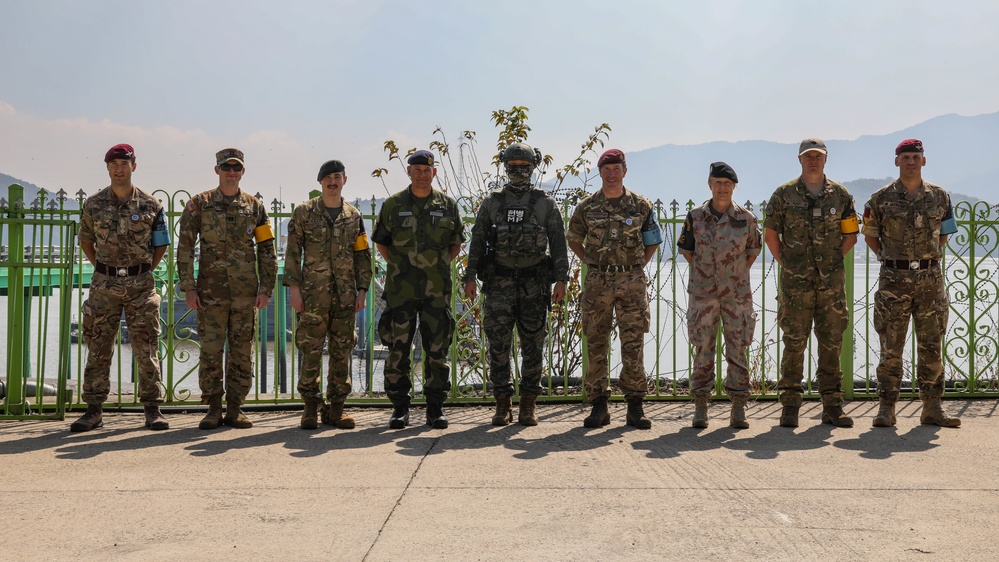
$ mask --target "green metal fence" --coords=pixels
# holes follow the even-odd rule
[[[16,186],[11,186],[8,199],[0,200],[1,246],[10,248],[0,258],[0,289],[7,316],[5,372],[0,375],[6,386],[3,417],[62,416],[65,405],[79,406],[85,351],[77,340],[77,325],[93,269],[77,249],[76,224],[85,195],[80,191],[74,202],[61,192],[52,200],[45,191],[25,206]],[[999,210],[983,202],[960,202],[955,208],[959,232],[950,238],[944,266],[951,300],[950,328],[945,340],[947,396],[999,396],[997,349]],[[656,203],[665,241],[649,268],[652,328],[646,339],[646,366],[653,400],[687,400],[692,356],[685,325],[687,267],[677,255],[675,241],[687,211],[694,203]],[[195,404],[200,401],[197,377],[199,350],[194,312],[188,309],[179,291],[172,246],[154,275],[163,300],[160,355],[167,405]],[[270,306],[259,313],[255,345],[255,382],[248,404],[277,404],[300,401],[295,388],[300,363],[294,344],[295,322],[279,261],[279,281]],[[861,242],[847,259],[847,293],[851,303],[852,328],[846,332],[841,361],[847,393],[855,398],[874,396],[879,343],[872,327],[873,294],[877,285],[878,263]],[[542,401],[578,401],[583,398],[582,375],[588,362],[579,322],[578,297],[584,272],[572,258],[567,302],[552,308],[543,382],[547,389]],[[467,302],[457,282],[452,306],[457,325],[451,353],[452,401],[491,402],[479,303]],[[764,250],[751,275],[759,322],[750,358],[753,393],[760,398],[774,398],[780,363],[781,339],[776,323],[776,266]],[[373,330],[380,312],[380,280],[384,268],[373,251],[372,267],[376,273],[367,308],[357,317],[358,345],[352,356],[353,403],[384,402],[382,371],[385,353]],[[113,393],[107,406],[139,406],[134,390],[137,372],[123,325],[111,373]],[[180,213],[190,193],[156,191],[167,210],[168,224],[176,239]],[[285,224],[293,208],[275,200],[270,203],[279,255],[283,255]],[[915,344],[911,337],[905,358],[904,392],[916,395],[912,384]],[[806,393],[814,398],[814,354],[809,350],[806,366]],[[67,387],[62,400],[25,391],[48,384],[55,391]],[[416,399],[420,399],[421,355],[417,348],[413,361]],[[375,202],[357,202],[373,231]],[[724,367],[719,338],[716,390],[721,394]],[[469,230],[476,201],[460,201]],[[612,379],[621,366],[615,341],[611,359]],[[464,264],[460,257],[453,266],[456,280]]]

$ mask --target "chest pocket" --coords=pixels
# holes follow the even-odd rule
[[[588,229],[586,233],[586,246],[598,246],[606,243],[611,220],[610,216],[607,212],[593,210],[586,213],[586,222]]]
[[[496,250],[498,255],[506,257],[536,257],[544,255],[547,242],[546,231],[538,224],[536,215],[533,208],[521,206],[508,206],[503,209],[496,228]]]
[[[429,248],[436,249],[443,249],[449,247],[449,243],[456,224],[454,220],[443,207],[428,208],[425,212],[427,220],[426,229],[426,240]]]
[[[417,236],[417,218],[410,211],[397,211],[391,216],[390,223],[392,226],[392,232],[391,241],[393,246],[404,248],[415,248]]]
[[[305,234],[305,239],[308,245],[307,249],[310,254],[317,250],[316,246],[322,249],[324,254],[327,238],[327,233],[329,229],[328,221],[317,219],[310,219],[301,223]]]
[[[118,218],[117,214],[110,210],[98,214],[94,218],[94,233],[97,240],[102,243],[107,243],[111,236],[112,232],[117,232],[118,222]]]
[[[151,245],[151,233],[152,225],[155,219],[155,215],[148,212],[141,212],[127,216],[128,235],[131,242],[139,246],[145,247]]]
[[[622,216],[615,217],[615,220],[611,221],[611,230],[610,235],[614,235],[613,229],[617,229],[620,233],[620,242],[624,247],[633,248],[644,245],[641,234],[641,230],[643,221],[643,217],[639,217],[637,211],[633,209],[625,212]]]

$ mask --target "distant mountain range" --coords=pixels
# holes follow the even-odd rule
[[[924,178],[951,191],[957,199],[979,199],[999,203],[999,195],[992,191],[992,183],[999,175],[999,112],[969,117],[954,115],[940,116],[892,134],[863,136],[853,140],[824,139],[830,152],[825,172],[830,179],[844,184],[858,180],[876,178],[883,185],[898,175],[894,163],[894,148],[902,140],[913,137],[922,140],[926,148],[927,165],[924,169]],[[675,199],[682,204],[691,199],[699,203],[711,197],[706,185],[709,163],[724,160],[736,170],[740,180],[735,199],[740,202],[751,201],[758,204],[767,200],[777,186],[800,175],[797,153],[798,143],[781,143],[765,141],[740,141],[736,142],[713,142],[695,145],[665,145],[627,154],[628,170],[625,185],[654,200],[660,199],[667,204]],[[854,193],[858,207],[866,203],[867,194]],[[821,137],[821,131],[815,131],[815,136]]]

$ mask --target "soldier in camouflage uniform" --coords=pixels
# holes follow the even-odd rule
[[[256,311],[267,306],[275,285],[277,266],[273,231],[263,202],[239,189],[239,183],[245,171],[243,152],[233,147],[217,152],[215,171],[219,178],[219,187],[196,195],[187,203],[180,221],[177,266],[181,289],[190,308],[197,310],[198,330],[201,346],[199,365],[199,382],[203,403],[209,406],[208,413],[198,426],[203,429],[215,429],[222,423],[238,428],[252,428],[252,422],[239,410],[252,385],[252,353],[256,322]],[[200,254],[197,280],[194,273],[194,248],[200,239]],[[224,369],[225,385],[223,389],[223,355],[228,342],[228,363]],[[224,419],[222,415],[223,392],[227,401]]]
[[[942,342],[947,327],[949,300],[940,263],[948,236],[957,231],[949,194],[939,186],[923,181],[921,171],[926,162],[922,142],[916,139],[907,139],[896,147],[895,165],[901,170],[899,179],[875,192],[865,207],[863,232],[866,242],[881,262],[878,291],[875,296],[874,323],[881,345],[880,363],[877,368],[879,411],[872,424],[877,427],[890,427],[896,424],[895,404],[899,397],[902,374],[902,355],[905,347],[910,319],[913,323],[917,345],[916,372],[920,397],[922,401],[921,423],[949,427],[960,427],[961,419],[948,417],[942,410],[941,399],[944,389],[943,366],[941,354]]]
[[[340,161],[330,160],[321,166],[317,178],[322,188],[321,195],[295,208],[289,223],[283,283],[289,287],[291,305],[298,313],[296,344],[303,358],[298,388],[305,405],[300,425],[304,429],[317,429],[320,404],[323,423],[346,429],[355,428],[354,419],[344,414],[344,403],[351,390],[350,355],[356,343],[355,316],[365,307],[367,291],[371,280],[371,254],[360,210],[342,200],[342,189],[347,180],[344,166]],[[320,384],[323,345],[327,342],[329,358],[327,394],[330,404],[325,405]]]
[[[447,358],[455,323],[451,311],[451,261],[458,255],[465,237],[456,201],[444,193],[433,189],[433,180],[436,175],[433,154],[419,149],[408,158],[407,172],[412,182],[406,189],[388,198],[382,205],[372,238],[387,266],[384,296],[386,306],[377,325],[380,339],[389,349],[384,369],[386,393],[395,407],[389,423],[391,428],[400,429],[408,425],[411,388],[410,367],[411,346],[418,324],[423,345],[425,372],[424,393],[427,402],[426,419],[428,425],[440,429],[449,426],[442,407],[451,385]]]
[[[756,317],[754,312],[749,270],[761,251],[762,244],[756,216],[733,201],[733,193],[738,181],[735,171],[724,162],[717,162],[710,165],[708,184],[712,194],[711,199],[688,213],[677,243],[680,251],[690,265],[688,287],[689,297],[687,315],[689,339],[695,350],[694,364],[690,379],[690,391],[695,403],[694,428],[708,427],[708,409],[714,385],[714,366],[717,331],[720,322],[724,331],[727,374],[725,389],[732,403],[729,426],[739,429],[749,428],[744,409],[750,393],[750,383],[747,357],[748,347],[753,341]]]
[[[483,280],[483,327],[488,343],[490,381],[498,404],[492,425],[508,425],[512,420],[512,397],[514,389],[511,380],[510,358],[514,327],[521,344],[522,360],[518,422],[529,427],[538,424],[534,405],[541,392],[542,359],[550,301],[560,302],[564,297],[569,272],[563,218],[554,199],[531,185],[532,170],[541,162],[540,153],[525,143],[513,143],[503,152],[502,159],[509,182],[486,197],[479,208],[473,228],[464,278],[466,296],[475,301],[477,273]]]
[[[110,391],[110,367],[121,317],[124,313],[130,336],[130,345],[138,366],[139,385],[138,398],[144,404],[145,426],[156,431],[169,428],[159,409],[163,394],[156,343],[160,334],[160,297],[156,291],[152,272],[158,265],[171,241],[163,208],[159,201],[132,185],[131,177],[136,167],[134,150],[129,144],[117,144],[106,152],[105,162],[112,184],[86,200],[83,207],[79,237],[82,252],[95,268],[87,299],[83,304],[82,337],[89,350],[83,376],[83,399],[88,405],[87,412],[70,426],[72,432],[84,432],[103,426],[102,406]]]
[[[780,426],[797,427],[803,390],[802,383],[806,345],[813,327],[818,346],[818,366],[816,374],[823,405],[822,422],[841,427],[851,427],[854,421],[843,413],[842,373],[839,360],[844,332],[850,322],[845,292],[844,257],[856,243],[859,227],[852,197],[844,186],[827,179],[823,173],[828,153],[824,142],[818,139],[805,139],[799,145],[799,159],[802,169],[801,176],[777,188],[767,205],[764,240],[780,267],[778,306],[778,324],[783,332],[784,349],[778,386],[782,408]]]
[[[582,298],[582,328],[587,340],[588,365],[584,385],[592,407],[591,413],[584,421],[584,427],[598,427],[609,424],[608,400],[610,395],[608,358],[611,331],[616,313],[621,345],[622,369],[618,383],[628,402],[627,424],[642,429],[651,429],[651,421],[644,415],[643,402],[648,390],[644,361],[644,335],[650,329],[650,314],[645,265],[651,260],[662,241],[662,235],[652,204],[645,198],[625,188],[623,182],[627,171],[624,153],[617,149],[609,149],[598,158],[598,167],[602,182],[601,190],[587,197],[576,207],[570,220],[567,237],[569,247],[587,267]]]

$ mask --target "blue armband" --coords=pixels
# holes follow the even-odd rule
[[[643,231],[642,234],[643,242],[645,246],[652,246],[661,244],[663,240],[661,231],[658,227],[654,229],[647,231]]]
[[[153,230],[151,234],[151,244],[153,248],[168,246],[171,244],[171,238],[169,232],[166,230]]]
[[[955,217],[951,216],[942,220],[940,234],[941,236],[953,234],[958,231],[956,222]]]

